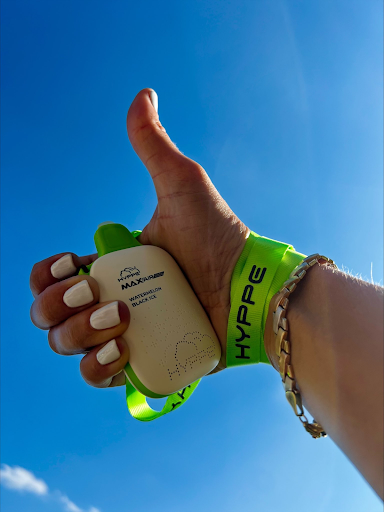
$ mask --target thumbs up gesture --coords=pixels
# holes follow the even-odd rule
[[[201,165],[182,154],[171,140],[159,120],[157,94],[151,89],[142,89],[134,99],[127,114],[127,129],[130,142],[152,178],[158,201],[155,211],[139,237],[140,243],[158,246],[170,253],[184,272],[211,321],[222,346],[222,358],[215,371],[225,368],[227,323],[230,307],[230,282],[233,269],[244,247],[249,230],[232,211],[217,191],[206,172]],[[31,319],[38,328],[49,330],[48,339],[51,347],[55,352],[65,355],[85,353],[79,367],[86,382],[97,387],[106,387],[125,384],[125,378],[122,370],[129,360],[129,350],[121,336],[129,326],[129,310],[123,302],[98,303],[99,292],[97,282],[90,276],[76,276],[78,268],[95,260],[98,254],[80,257],[70,252],[52,256],[34,265],[31,273],[30,286],[35,299],[31,308]]]

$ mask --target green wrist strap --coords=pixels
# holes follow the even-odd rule
[[[291,245],[262,237],[251,231],[242,253],[234,269],[231,280],[231,306],[228,323],[227,334],[227,367],[263,362],[269,365],[269,361],[264,348],[264,330],[270,301],[288,278],[290,273],[305,258],[303,254],[296,252]]]
[[[161,411],[157,411],[151,408],[147,402],[147,397],[142,394],[126,379],[126,398],[128,409],[132,417],[140,421],[151,421],[175,410],[185,403],[192,394],[196,388],[201,379],[196,381],[177,393],[169,395],[164,406]],[[125,227],[119,224],[107,223],[99,227],[95,234],[95,243],[99,257],[112,252],[135,246],[141,245],[136,239],[141,233],[140,229],[130,233]],[[89,272],[92,264],[87,266],[88,272],[85,272],[84,267],[79,271],[79,275],[83,275]]]
[[[151,408],[148,404],[145,396],[138,391],[126,380],[126,399],[128,408],[131,416],[140,421],[151,421],[175,410],[185,403],[195,390],[201,379],[200,379],[182,390],[169,396],[168,397],[162,411],[157,411]]]

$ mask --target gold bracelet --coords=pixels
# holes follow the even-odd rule
[[[291,362],[291,343],[287,340],[288,332],[288,323],[286,314],[289,302],[288,298],[292,292],[296,289],[297,285],[305,276],[309,268],[313,267],[316,263],[322,264],[328,263],[332,268],[337,268],[336,264],[330,259],[317,253],[304,259],[300,265],[294,269],[279,291],[272,298],[269,310],[273,312],[273,332],[275,336],[274,343],[274,350],[278,357],[278,366],[275,365],[272,357],[268,353],[268,349],[273,349],[265,343],[268,357],[275,368],[280,373],[285,391],[285,395],[293,410],[300,420],[307,432],[309,432],[313,438],[325,437],[327,435],[322,426],[315,420],[310,424],[304,413],[301,396],[296,386],[296,382],[293,368]],[[267,339],[267,328],[266,330],[266,341]],[[270,326],[268,330],[270,333]]]

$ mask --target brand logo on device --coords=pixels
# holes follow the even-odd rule
[[[118,278],[118,280],[119,282],[131,278],[135,276],[139,276],[140,275],[140,271],[138,270],[136,266],[132,267],[127,267],[123,269],[120,273],[120,278]]]
[[[173,364],[168,370],[169,378],[172,382],[174,373],[179,377],[196,366],[201,364],[205,359],[213,358],[215,351],[215,346],[213,338],[207,334],[203,334],[198,331],[194,331],[185,334],[182,340],[178,340],[174,349],[174,354],[171,358]]]
[[[147,281],[150,280],[161,277],[164,275],[164,271],[142,277],[133,280],[127,281],[123,284],[121,284],[122,291],[123,290],[138,285]],[[137,270],[136,267],[129,267],[136,269],[137,272],[128,274],[124,277],[119,278],[118,281],[123,281],[134,276],[139,276],[141,272]]]

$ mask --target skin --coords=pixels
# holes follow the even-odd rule
[[[292,361],[305,405],[379,494],[383,498],[382,422],[383,412],[382,372],[383,350],[382,317],[383,289],[342,274],[318,267],[311,270],[292,296],[288,313],[292,351]],[[210,319],[222,346],[222,359],[213,373],[225,369],[227,324],[230,307],[230,281],[233,269],[244,247],[249,230],[225,203],[201,166],[181,153],[167,135],[150,100],[151,89],[143,89],[134,100],[127,114],[127,129],[130,142],[152,177],[158,201],[154,214],[140,236],[140,242],[161,247],[171,254],[183,270]],[[97,331],[90,326],[90,315],[105,303],[98,303],[99,293],[97,282],[90,276],[72,276],[59,280],[53,277],[50,269],[53,263],[68,253],[60,253],[35,264],[31,272],[30,287],[35,299],[31,307],[31,320],[37,327],[48,330],[48,338],[51,349],[62,355],[85,354],[80,364],[81,375],[88,384],[98,387],[108,387],[125,384],[122,370],[129,359],[129,350],[121,336],[129,326],[129,310],[123,302],[119,302],[120,325]],[[93,302],[77,308],[70,308],[62,301],[65,291],[84,278],[89,282],[94,298]],[[120,354],[119,360],[101,366],[95,355],[111,339],[116,339]],[[267,321],[265,339],[267,352],[273,363],[273,341],[270,312]],[[97,254],[79,257],[71,252],[76,268],[90,263],[97,258]]]
[[[127,129],[130,142],[152,177],[159,202],[150,221],[145,227],[139,239],[141,243],[159,246],[171,254],[185,273],[201,303],[207,312],[220,341],[223,351],[222,359],[215,371],[225,368],[226,329],[230,306],[230,282],[232,271],[244,247],[249,230],[231,210],[216,190],[204,169],[197,163],[182,154],[167,135],[150,100],[151,89],[144,89],[138,93],[127,114]],[[49,330],[48,336],[49,344],[54,351],[63,355],[77,354],[89,350],[80,365],[82,375],[89,384],[105,388],[106,379],[116,373],[117,363],[113,363],[107,375],[107,368],[97,364],[96,354],[102,345],[117,336],[121,336],[129,325],[129,310],[123,302],[119,302],[119,314],[124,320],[118,327],[95,334],[89,324],[89,319],[95,307],[98,307],[98,284],[92,277],[84,276],[72,277],[59,281],[52,276],[50,269],[52,264],[67,253],[60,253],[35,264],[31,272],[30,285],[35,300],[31,308],[31,319],[37,327]],[[61,299],[66,290],[84,278],[88,280],[94,295],[94,301],[88,305],[77,308],[68,308]],[[97,259],[97,254],[81,257],[71,253],[76,267],[89,263]],[[121,372],[112,379],[112,386],[125,384],[124,376]],[[120,360],[119,371],[123,369],[128,359],[128,355]],[[125,342],[120,337],[119,346]],[[123,354],[129,354],[126,346]]]
[[[383,329],[384,289],[329,267],[316,265],[290,296],[287,317],[289,328],[288,334],[292,349],[292,363],[304,405],[323,427],[327,433],[359,470],[383,500],[383,419],[384,415],[383,392],[384,355],[383,350]],[[266,324],[265,345],[267,353],[273,365],[277,366],[277,356],[274,351],[274,337],[272,327],[272,312],[270,308]]]

